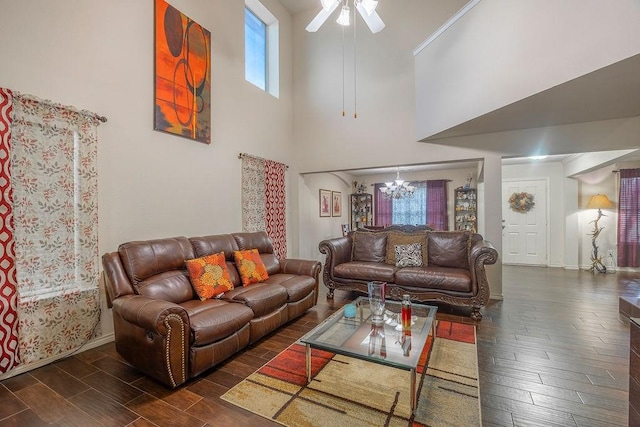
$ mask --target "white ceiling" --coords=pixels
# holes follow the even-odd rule
[[[320,0],[280,0],[280,3],[293,14],[306,10],[316,7],[320,12],[321,5]]]

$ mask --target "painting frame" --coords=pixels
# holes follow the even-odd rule
[[[164,0],[154,0],[154,130],[179,136],[207,144],[211,144],[211,33],[199,24],[179,11]]]
[[[342,193],[338,191],[332,191],[332,207],[331,209],[332,213],[332,217],[341,217],[342,215]]]
[[[331,217],[332,205],[331,192],[330,190],[320,189],[319,192],[319,217]]]

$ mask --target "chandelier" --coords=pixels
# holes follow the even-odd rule
[[[398,199],[405,198],[409,198],[413,197],[414,192],[417,187],[410,185],[410,183],[399,178],[399,169],[397,172],[396,180],[392,182],[386,182],[385,187],[381,187],[380,190],[384,198]]]

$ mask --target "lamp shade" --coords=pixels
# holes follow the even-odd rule
[[[590,198],[586,205],[586,209],[606,209],[614,207],[613,203],[606,195],[596,194]]]

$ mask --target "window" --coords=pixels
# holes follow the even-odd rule
[[[278,20],[257,0],[245,0],[245,79],[259,88],[277,97],[279,96],[279,33]]]
[[[437,230],[448,230],[446,180],[431,180],[429,181],[412,181],[412,185],[416,187],[413,197],[400,199],[389,199],[382,196],[380,190],[385,184],[379,183],[374,185],[375,191],[375,204],[374,209],[375,225],[385,227],[389,225],[427,225]]]

